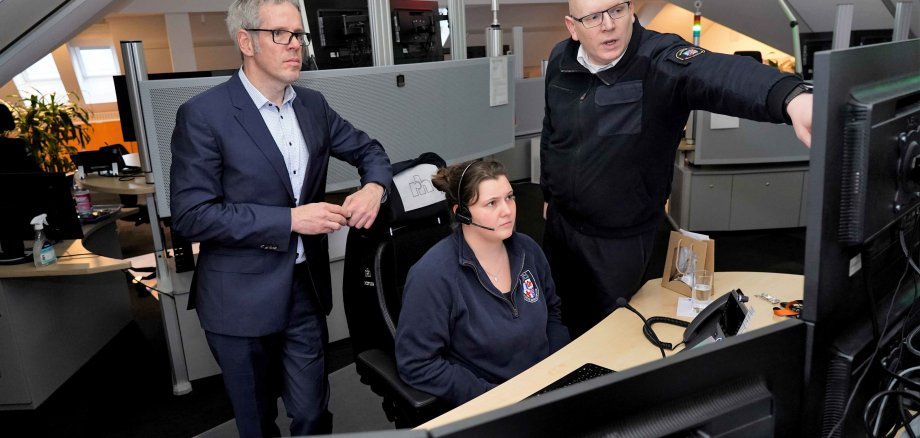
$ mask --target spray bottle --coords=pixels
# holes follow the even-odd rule
[[[46,214],[40,214],[32,219],[31,224],[33,225],[35,232],[33,247],[33,256],[35,267],[41,267],[51,265],[57,261],[57,259],[53,245],[47,238],[43,230],[44,226],[48,224]]]

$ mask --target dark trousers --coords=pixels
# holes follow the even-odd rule
[[[287,328],[282,332],[260,337],[238,337],[206,332],[207,341],[222,371],[224,384],[232,405],[240,437],[257,437],[280,436],[280,431],[275,423],[278,397],[282,397],[287,414],[292,420],[290,431],[292,436],[332,433],[332,417],[328,410],[329,388],[324,361],[324,347],[328,341],[325,316],[318,305],[315,293],[309,283],[309,276],[299,267],[295,271],[294,289]]]
[[[554,211],[551,205],[547,215],[543,247],[550,265],[557,292],[562,304],[562,321],[569,329],[572,339],[580,336],[615,310],[617,298],[622,297],[629,300],[641,286],[641,282],[651,255],[657,228],[635,236],[620,238],[602,238],[583,234]]]

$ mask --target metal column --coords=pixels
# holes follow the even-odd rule
[[[892,38],[892,41],[902,41],[908,39],[910,31],[910,23],[912,8],[912,2],[908,1],[898,1],[896,5]]]
[[[832,49],[835,50],[844,49],[849,47],[853,18],[854,8],[854,4],[839,4],[837,7],[837,11],[833,35]]]
[[[464,0],[448,0],[448,15],[450,31],[451,53],[451,59],[456,60],[467,59],[466,25],[465,22],[465,7]]]
[[[373,64],[375,67],[395,64],[393,50],[392,25],[389,0],[368,0],[369,22],[371,30],[371,41]]]
[[[157,280],[157,290],[161,291],[158,297],[165,329],[172,374],[173,394],[180,395],[190,392],[191,388],[182,340],[178,330],[170,330],[169,327],[178,327],[178,314],[174,299],[170,296],[162,296],[172,293],[173,287],[164,241],[165,237],[159,219],[155,193],[146,194],[146,201],[150,222],[156,262]],[[143,54],[143,44],[139,41],[121,41],[128,93],[142,167],[148,184],[154,183],[147,139],[146,127],[141,106],[139,88],[140,83],[147,80],[147,72]]]

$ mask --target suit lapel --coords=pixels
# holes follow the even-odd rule
[[[292,202],[294,198],[293,190],[284,159],[262,117],[240,80],[238,71],[230,78],[229,87],[231,100],[237,111],[234,116],[250,137],[255,146],[259,149],[269,162],[286,189]]]
[[[300,93],[296,97],[293,102],[293,106],[309,155],[305,178],[300,197],[301,201],[305,203],[309,202],[312,198],[309,192],[312,188],[321,187],[325,187],[325,181],[320,182],[316,180],[321,177],[320,170],[324,168],[320,162],[322,155],[320,151],[322,141],[316,133],[316,128],[311,113],[311,109],[306,106],[306,96],[302,95],[306,93],[301,89]],[[313,112],[318,109],[312,109]]]

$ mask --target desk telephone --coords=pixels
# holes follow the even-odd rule
[[[718,341],[726,337],[735,335],[741,332],[750,313],[749,309],[744,304],[749,300],[740,289],[735,289],[712,302],[704,309],[690,322],[672,318],[656,316],[649,318],[643,329],[645,336],[652,344],[664,349],[672,350],[676,347],[669,343],[658,341],[652,329],[652,325],[656,323],[663,323],[686,327],[682,340],[686,350],[702,344]]]
[[[742,330],[749,311],[745,303],[749,300],[740,289],[736,289],[717,299],[705,308],[693,320],[686,329],[683,336],[683,341],[687,350],[703,343],[708,343],[718,341],[726,337],[738,335]]]

